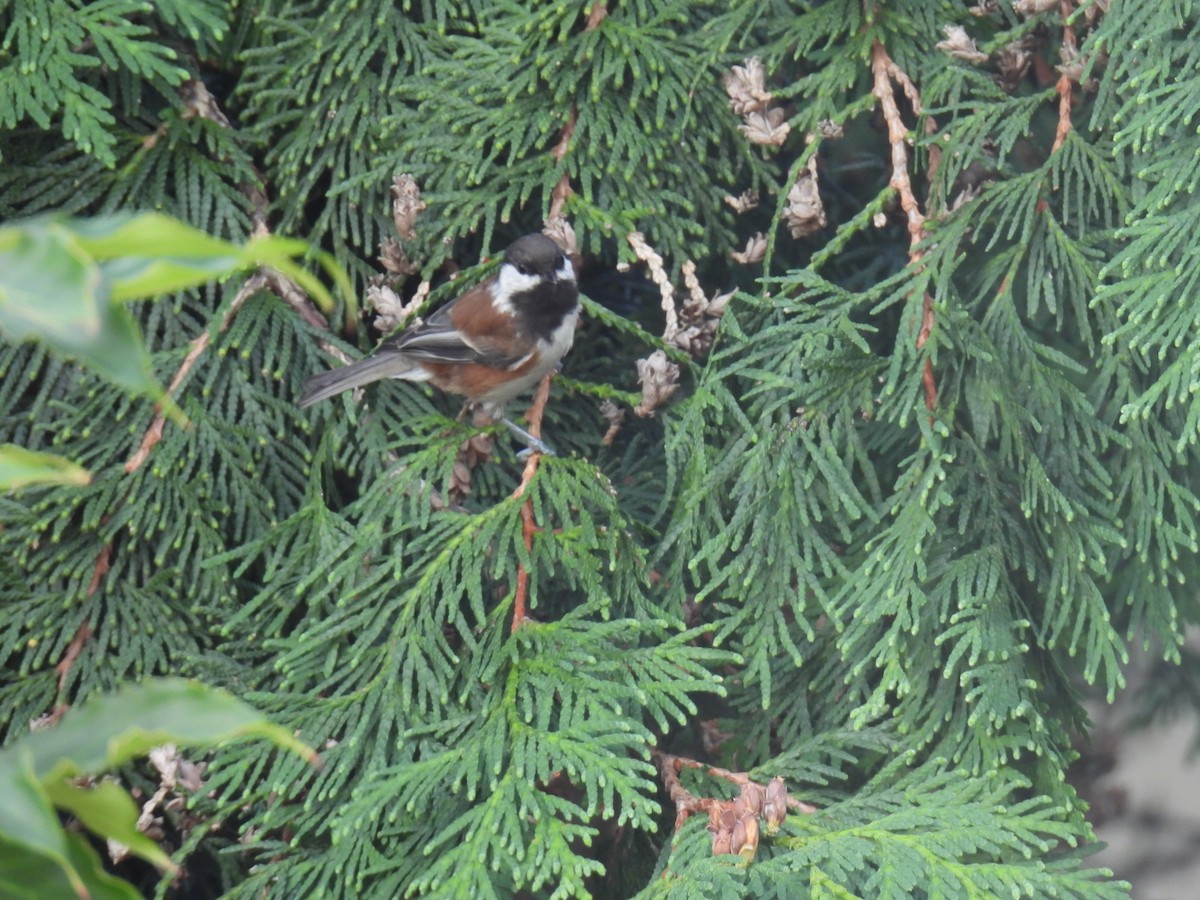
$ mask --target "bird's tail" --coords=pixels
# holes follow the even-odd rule
[[[425,372],[401,355],[393,353],[368,357],[345,366],[315,375],[306,381],[303,394],[298,403],[300,408],[305,408],[347,390],[359,387],[386,378],[406,378],[410,380],[424,380]]]

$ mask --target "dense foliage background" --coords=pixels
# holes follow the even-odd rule
[[[1163,657],[1164,683],[1193,677],[1179,647],[1196,618],[1197,364],[1197,18],[1190,2],[638,2],[174,2],[11,0],[0,5],[0,216],[160,210],[234,243],[263,232],[304,238],[333,256],[377,307],[426,296],[435,304],[485,274],[509,240],[546,224],[579,240],[588,315],[546,408],[544,431],[560,455],[526,469],[503,434],[485,459],[452,399],[393,383],[302,412],[293,405],[305,377],[370,348],[381,335],[350,303],[326,317],[297,283],[265,269],[134,306],[156,372],[192,425],[159,419],[149,402],[32,342],[0,345],[0,441],[57,452],[91,469],[92,483],[28,491],[0,498],[0,718],[10,739],[52,708],[151,674],[181,674],[232,690],[322,752],[321,769],[262,744],[217,751],[199,787],[158,809],[155,836],[184,868],[173,880],[125,863],[118,871],[146,891],[183,896],[1078,896],[1124,896],[1125,887],[1086,867],[1090,829],[1068,768],[1089,730],[1081,698],[1116,694],[1134,642]],[[795,801],[781,831],[777,788],[761,814],[746,797],[778,775]],[[144,770],[126,769],[125,782],[150,794],[157,786]]]

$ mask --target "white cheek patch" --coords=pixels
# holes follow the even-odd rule
[[[543,279],[535,274],[523,274],[515,266],[506,263],[501,266],[499,276],[492,289],[493,306],[500,312],[511,313],[513,310],[511,298],[516,294],[530,290],[542,283]]]
[[[564,255],[562,264],[555,274],[559,281],[575,281],[575,272],[571,260]]]

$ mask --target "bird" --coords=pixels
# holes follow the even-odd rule
[[[426,321],[384,340],[372,355],[348,365],[312,376],[306,382],[298,406],[303,409],[347,390],[385,379],[428,382],[443,391],[461,395],[504,424],[534,452],[552,453],[544,443],[502,415],[506,403],[533,386],[558,365],[572,345],[580,308],[575,266],[570,256],[548,237],[538,232],[518,238],[507,248],[497,274],[439,308]]]

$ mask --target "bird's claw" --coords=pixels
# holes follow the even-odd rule
[[[548,456],[555,456],[554,451],[544,442],[527,431],[506,418],[499,420],[519,439],[527,446],[517,454],[518,459],[525,460],[531,455],[535,453]]]

